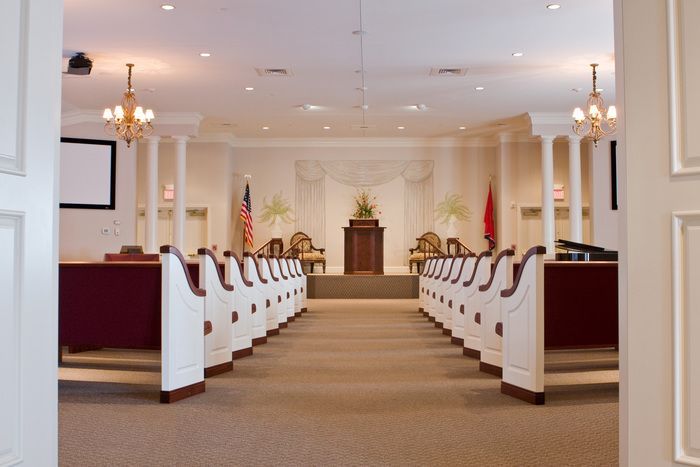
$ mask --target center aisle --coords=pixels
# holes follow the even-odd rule
[[[416,311],[416,300],[312,300],[308,312],[256,349],[253,356],[235,361],[234,372],[208,379],[206,393],[171,405],[162,405],[135,397],[134,386],[113,384],[109,392],[85,390],[69,386],[60,390],[60,465],[118,465],[204,464],[255,465],[266,464],[323,465],[358,464],[427,465],[451,464],[472,465],[616,465],[618,459],[617,420],[617,388],[604,387],[588,391],[561,391],[548,394],[547,405],[535,407],[499,394],[500,379],[478,372],[478,361],[462,356],[460,349]]]

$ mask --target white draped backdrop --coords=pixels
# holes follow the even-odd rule
[[[415,238],[427,231],[432,231],[434,227],[433,206],[434,202],[433,181],[433,172],[434,162],[430,160],[346,160],[332,161],[310,160],[297,160],[295,164],[296,172],[296,228],[312,237],[316,245],[325,247],[325,186],[324,179],[326,174],[339,183],[359,188],[366,188],[387,183],[400,176],[404,178],[404,244],[406,251],[415,245]]]

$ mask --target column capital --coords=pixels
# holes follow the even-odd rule
[[[576,135],[569,135],[568,138],[569,143],[572,144],[580,144],[581,140],[582,142],[583,137]]]
[[[188,141],[190,139],[189,136],[183,135],[174,135],[176,136],[171,136],[171,140],[172,139],[176,142],[180,143],[184,143]]]
[[[548,135],[539,135],[541,143],[552,144],[556,136]]]
[[[503,133],[499,133],[498,136],[498,140],[500,144],[504,144],[513,142],[515,140],[515,136],[513,133],[505,132]]]
[[[157,144],[161,140],[161,136],[157,136],[153,135],[155,136],[149,136],[144,138],[144,140],[150,144]]]

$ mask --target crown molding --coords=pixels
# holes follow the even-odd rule
[[[201,134],[190,142],[213,143],[226,143],[235,148],[272,148],[295,147],[314,147],[318,148],[339,147],[387,147],[447,147],[495,147],[497,142],[495,138],[374,138],[370,137],[340,138],[238,138],[228,133],[209,133]]]
[[[164,112],[156,114],[154,125],[191,125],[198,128],[204,117],[202,114],[195,112]],[[104,120],[102,117],[103,110],[80,109],[65,112],[61,114],[61,127],[66,126],[89,123],[95,123],[104,124]]]

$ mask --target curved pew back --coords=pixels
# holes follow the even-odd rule
[[[451,336],[452,322],[451,304],[452,300],[451,290],[452,288],[452,282],[459,273],[466,259],[466,255],[458,254],[453,258],[452,263],[448,272],[441,280],[440,288],[439,314],[442,320],[443,326],[443,333],[447,335]]]
[[[267,336],[279,334],[279,322],[285,322],[285,320],[280,320],[280,314],[284,315],[287,310],[283,310],[278,301],[278,296],[282,287],[280,280],[274,273],[273,267],[271,264],[271,258],[264,255],[258,255],[258,262],[261,267],[262,277],[267,280],[267,285],[269,289],[266,295],[266,303],[267,311],[273,314],[274,328],[267,330]]]
[[[451,285],[449,290],[448,309],[452,316],[451,323],[451,342],[455,344],[463,346],[464,342],[464,306],[466,302],[463,283],[472,276],[476,262],[476,255],[473,253],[468,253],[465,258],[456,274],[455,278],[451,280]]]
[[[463,288],[464,308],[459,310],[464,316],[464,354],[476,358],[480,358],[481,346],[481,319],[482,307],[481,296],[478,290],[479,286],[487,282],[491,273],[491,251],[484,251],[478,257],[471,277],[463,283]]]
[[[301,295],[301,307],[300,312],[302,313],[306,312],[308,308],[307,289],[307,275],[303,271],[302,264],[298,258],[291,259],[297,272],[300,277]]]
[[[162,314],[161,327],[162,341],[161,354],[162,378],[161,389],[161,402],[173,402],[204,391],[204,335],[211,333],[212,324],[204,319],[204,300],[207,292],[194,286],[182,254],[173,246],[166,245],[161,247],[162,261],[162,277],[161,298]]]
[[[218,261],[211,250],[201,247],[198,251],[199,259],[199,286],[207,291],[205,298],[205,319],[212,323],[213,330],[205,339],[205,377],[213,376],[233,369],[232,358],[232,326],[234,317],[233,313],[235,308],[234,287],[226,283],[218,265]]]
[[[258,345],[267,342],[267,331],[272,325],[267,314],[266,299],[266,292],[270,292],[266,289],[267,281],[262,278],[256,261],[251,253],[245,251],[243,261],[244,267],[244,271],[249,282],[252,283],[252,294],[255,298],[255,305],[253,313],[253,345]]]
[[[277,260],[280,265],[280,273],[282,277],[285,293],[283,302],[286,305],[287,321],[294,321],[295,316],[294,301],[294,289],[293,278],[289,269],[288,263],[283,258],[277,258]]]
[[[481,326],[482,332],[480,362],[480,370],[499,376],[501,376],[502,360],[502,338],[497,326],[501,321],[501,290],[507,289],[512,285],[513,263],[514,250],[507,249],[500,252],[495,261],[489,281],[478,288],[482,303]]]
[[[501,291],[503,342],[503,370],[501,391],[535,404],[544,404],[544,398],[544,255],[547,249],[542,246],[536,246],[529,249],[522,259],[517,275],[511,288]]]
[[[255,300],[253,288],[253,284],[245,278],[240,261],[236,254],[230,251],[224,251],[225,263],[225,272],[226,282],[233,285],[235,289],[234,302],[235,304],[234,309],[237,314],[237,321],[233,324],[232,347],[234,359],[252,354],[253,326],[253,306],[257,307]]]

